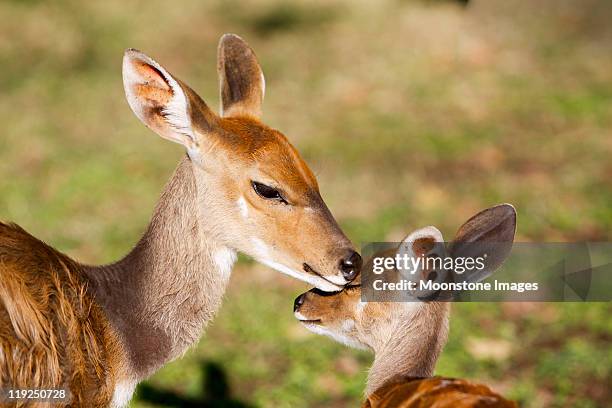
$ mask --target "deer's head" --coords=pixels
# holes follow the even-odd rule
[[[423,332],[431,330],[430,323],[438,317],[446,319],[445,313],[446,307],[438,302],[431,302],[436,307],[422,308],[423,302],[362,302],[360,284],[357,280],[340,292],[334,293],[325,293],[314,289],[297,297],[294,304],[294,316],[308,329],[316,333],[327,335],[338,341],[354,347],[381,350],[399,335],[406,335],[405,330],[397,329],[411,327]],[[510,246],[514,239],[516,223],[516,214],[514,208],[506,203],[483,211],[469,219],[458,231],[448,251],[451,257],[477,257],[487,250],[487,260],[483,273],[491,273],[503,263],[509,252]],[[426,227],[411,233],[405,238],[397,249],[377,254],[366,262],[365,270],[370,270],[373,257],[388,256],[392,257],[397,253],[417,257],[439,256],[440,248],[444,248],[442,234],[434,227]],[[415,272],[416,276],[427,279],[431,272],[423,268]],[[447,322],[439,320],[437,325],[445,326]],[[391,273],[400,274],[397,269]],[[441,333],[439,337],[445,337],[445,333]]]
[[[220,39],[218,51],[218,69],[221,99],[221,115],[216,115],[194,91],[145,54],[135,50],[126,51],[123,63],[124,88],[130,107],[143,123],[162,137],[185,146],[194,168],[203,217],[207,217],[207,233],[229,247],[241,251],[263,263],[326,291],[338,290],[356,277],[361,268],[361,258],[339,227],[320,195],[316,179],[296,150],[282,133],[265,125],[260,121],[265,85],[263,73],[252,49],[238,36],[227,34]]]

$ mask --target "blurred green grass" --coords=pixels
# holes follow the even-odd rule
[[[449,235],[473,212],[499,202],[513,202],[519,213],[518,240],[575,241],[608,241],[612,239],[612,32],[612,5],[604,0],[523,2],[474,1],[465,9],[446,2],[386,1],[282,2],[278,0],[146,2],[56,0],[52,1],[1,1],[0,50],[0,218],[17,222],[32,233],[84,262],[105,263],[124,255],[142,233],[161,188],[182,153],[180,147],[163,141],[139,125],[124,101],[119,64],[125,47],[136,47],[150,54],[197,90],[213,106],[217,106],[216,43],[222,32],[235,32],[245,37],[257,52],[267,77],[265,121],[287,134],[316,171],[327,203],[354,242],[398,239],[416,227],[433,224]],[[360,402],[371,357],[307,333],[293,321],[291,302],[306,286],[243,259],[233,276],[223,309],[198,346],[148,380],[147,386],[192,400],[203,398],[206,367],[214,363],[216,376],[226,375],[233,400],[265,407],[352,406]],[[610,304],[455,304],[449,342],[438,365],[438,374],[465,377],[486,382],[529,407],[604,406],[610,399],[612,321]],[[141,388],[133,407],[153,406],[146,388]]]

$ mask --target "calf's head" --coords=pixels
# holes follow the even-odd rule
[[[443,314],[447,307],[439,302],[363,302],[361,296],[361,277],[338,293],[326,293],[313,289],[297,297],[294,303],[294,315],[306,328],[316,333],[326,335],[340,342],[353,347],[379,350],[398,334],[396,328],[400,326],[424,324]],[[477,257],[487,253],[487,261],[481,274],[490,274],[502,264],[508,255],[514,238],[516,223],[516,212],[511,205],[503,204],[485,210],[470,218],[458,231],[448,250],[450,257]],[[444,248],[442,234],[434,227],[426,227],[411,233],[405,238],[397,249],[376,254],[366,264],[363,270],[371,270],[371,263],[374,257],[387,257],[406,253],[410,256],[423,258],[440,256]],[[422,267],[414,275],[420,278],[430,279],[431,272]],[[424,308],[425,303],[430,307]]]

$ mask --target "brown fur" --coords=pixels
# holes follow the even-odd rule
[[[26,389],[68,389],[72,395],[72,406],[106,406],[113,392],[115,381],[115,370],[120,363],[122,351],[101,309],[95,302],[80,265],[30,235],[16,225],[0,223],[0,387]]]
[[[467,380],[437,377],[423,379],[406,379],[402,381],[388,383],[369,396],[361,408],[421,408],[425,407],[448,408],[515,408],[519,406],[514,402],[507,400],[484,385],[472,383]]]

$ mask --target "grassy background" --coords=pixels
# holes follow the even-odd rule
[[[192,86],[213,106],[217,105],[216,42],[223,32],[235,32],[246,38],[258,54],[267,78],[265,121],[288,135],[317,173],[325,200],[354,242],[398,239],[415,228],[434,223],[448,236],[472,213],[498,202],[512,202],[519,211],[518,240],[608,241],[612,240],[612,3],[605,1],[473,1],[466,9],[444,1],[292,1],[269,0],[225,1],[4,1],[0,5],[0,218],[11,220],[81,261],[105,263],[124,255],[143,231],[160,190],[181,155],[181,148],[156,137],[136,120],[123,98],[120,64],[125,47],[142,48]],[[134,408],[181,404],[273,407],[354,406],[360,401],[371,355],[350,350],[304,331],[291,316],[292,299],[307,286],[243,259],[234,273],[223,309],[198,346],[140,386]],[[552,406],[602,407],[610,402],[612,320],[610,304],[460,304],[453,307],[450,339],[437,368],[439,374],[481,380],[529,407]]]

